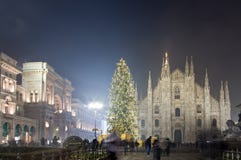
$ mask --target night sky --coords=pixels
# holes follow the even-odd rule
[[[231,102],[232,108],[241,103],[241,9],[241,1],[220,1],[207,1],[203,0],[195,1],[181,1],[120,0],[85,0],[41,0],[37,1],[29,0],[0,0],[0,51],[4,52],[18,61],[20,66],[23,62],[36,61],[45,61],[53,67],[57,73],[71,81],[75,91],[73,92],[74,96],[81,99],[86,103],[96,100],[101,101],[108,105],[108,95],[112,77],[117,63],[122,56],[125,59],[128,66],[138,87],[139,95],[145,96],[146,92],[148,76],[148,71],[152,70],[153,87],[155,86],[160,75],[163,54],[168,51],[172,71],[177,67],[184,71],[185,61],[185,56],[192,56],[194,62],[197,81],[202,86],[204,82],[205,69],[208,69],[211,90],[211,94],[219,99],[220,80],[228,81],[229,85]]]

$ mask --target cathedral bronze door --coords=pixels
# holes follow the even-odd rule
[[[182,141],[182,135],[181,130],[175,130],[174,135],[174,142],[178,144],[180,144]]]

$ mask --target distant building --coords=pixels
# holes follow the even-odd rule
[[[200,138],[214,138],[220,135],[227,128],[226,121],[232,118],[230,116],[231,108],[229,94],[228,83],[221,82],[220,95],[219,101],[210,94],[210,89],[208,75],[206,70],[204,86],[197,84],[195,80],[194,65],[191,58],[190,64],[186,59],[185,72],[183,72],[179,69],[175,69],[172,73],[170,69],[168,56],[167,53],[163,59],[163,63],[161,69],[161,75],[155,88],[152,85],[151,72],[149,72],[147,95],[144,99],[139,100],[138,105],[138,116],[139,136],[144,139],[151,135],[159,137],[169,138],[173,141],[179,143],[193,143]]]
[[[75,131],[74,133],[80,137],[84,139],[88,139],[90,140],[94,139],[94,130],[96,126],[96,133],[97,137],[102,131],[102,127],[103,128],[101,124],[102,118],[103,118],[102,115],[99,115],[100,111],[97,111],[96,114],[98,115],[95,115],[95,112],[92,110],[88,109],[88,106],[80,101],[79,99],[75,99],[75,97],[72,101],[72,111],[73,111],[76,118],[76,128],[74,129]],[[95,123],[96,121],[96,125],[95,127]]]

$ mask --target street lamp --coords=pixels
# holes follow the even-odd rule
[[[103,104],[99,102],[92,102],[88,104],[88,108],[93,109],[94,109],[95,117],[95,125],[94,132],[95,140],[97,138],[96,135],[96,129],[97,131],[96,124],[96,113],[97,109],[101,109],[103,106]]]

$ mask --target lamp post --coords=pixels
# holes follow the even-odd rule
[[[99,102],[92,102],[88,104],[88,108],[93,109],[95,114],[95,121],[94,128],[95,126],[94,131],[95,140],[97,138],[96,133],[97,128],[96,127],[96,115],[97,109],[101,109],[103,106],[103,104]]]

